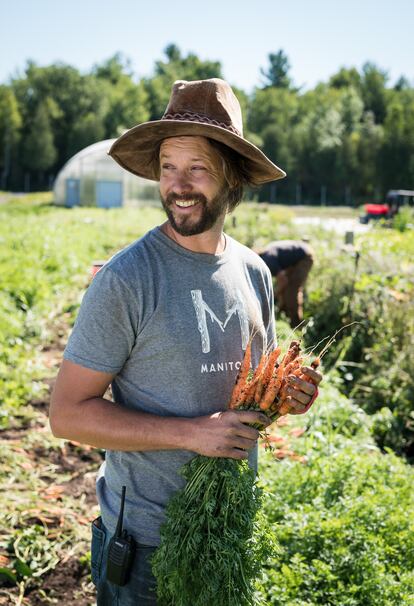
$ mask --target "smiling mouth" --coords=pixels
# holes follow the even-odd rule
[[[180,207],[181,208],[187,208],[195,205],[199,202],[196,200],[175,200],[176,205]]]

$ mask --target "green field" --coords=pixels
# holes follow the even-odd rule
[[[304,418],[292,417],[272,428],[273,451],[261,453],[260,479],[266,490],[265,510],[269,525],[280,545],[280,552],[265,569],[258,592],[265,604],[283,606],[410,606],[414,603],[414,483],[412,464],[414,457],[414,367],[412,345],[414,341],[413,284],[414,232],[380,227],[355,236],[355,246],[344,246],[343,234],[313,226],[305,229],[317,256],[306,290],[306,320],[299,334],[307,345],[320,351],[328,338],[341,329],[323,360],[325,377],[318,403]],[[53,438],[48,427],[47,414],[50,389],[83,294],[90,281],[91,264],[95,260],[106,259],[163,220],[162,210],[152,207],[135,209],[59,208],[51,204],[50,194],[1,200],[0,317],[0,451],[0,605],[37,606],[43,604],[94,605],[93,589],[89,576],[89,523],[97,511],[94,489],[95,474],[103,455],[99,450]],[[313,210],[243,203],[227,220],[227,232],[251,247],[279,238],[302,238],[303,230],[293,220],[296,215],[311,216]],[[286,322],[277,316],[279,339],[284,342],[292,336]],[[318,214],[335,217],[335,209],[325,209]],[[342,210],[344,219],[356,213]]]

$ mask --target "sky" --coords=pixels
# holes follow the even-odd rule
[[[307,0],[206,0],[202,2],[195,0],[69,0],[0,0],[0,83],[7,83],[11,77],[22,74],[29,58],[42,67],[58,61],[69,64],[86,74],[96,64],[103,62],[119,52],[129,59],[135,79],[152,76],[155,61],[163,59],[165,47],[172,42],[178,45],[184,55],[192,51],[203,60],[220,61],[224,77],[232,84],[249,93],[262,83],[260,68],[268,68],[268,55],[282,49],[288,57],[291,66],[290,75],[295,85],[305,90],[313,88],[318,82],[326,81],[342,67],[356,67],[359,71],[368,60],[388,72],[390,86],[403,74],[414,87],[414,0],[408,0]]]

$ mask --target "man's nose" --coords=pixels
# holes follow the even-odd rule
[[[175,173],[174,178],[172,185],[172,190],[177,194],[183,194],[192,191],[193,187],[191,183],[191,179],[186,171],[178,171],[178,169]]]

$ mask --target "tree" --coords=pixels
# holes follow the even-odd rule
[[[410,83],[406,77],[402,75],[397,81],[394,86],[394,90],[399,91],[405,90],[409,90],[411,87]]]
[[[165,48],[164,52],[169,61],[170,62],[174,62],[178,63],[181,59],[181,52],[178,46],[174,43],[170,44]]]
[[[375,117],[375,121],[380,124],[384,122],[386,114],[387,97],[386,96],[386,84],[388,80],[388,76],[387,72],[379,69],[372,63],[368,62],[363,67],[363,75],[361,83],[361,95],[364,102],[365,110],[372,111]]]
[[[353,87],[348,87],[342,90],[341,89],[340,106],[340,110],[346,133],[349,134],[356,130],[361,121],[364,109],[364,104],[357,90]]]
[[[276,54],[269,54],[268,58],[270,65],[267,71],[261,69],[260,71],[265,80],[264,87],[266,88],[271,87],[289,89],[291,86],[291,80],[288,74],[290,67],[289,61],[287,56],[281,48]]]
[[[19,103],[19,107],[23,118],[22,137],[26,139],[32,126],[39,104],[46,104],[55,147],[57,152],[55,165],[51,168],[54,172],[67,161],[74,153],[82,148],[83,141],[74,141],[74,131],[81,132],[78,123],[83,121],[88,114],[93,114],[97,120],[104,119],[108,107],[108,103],[98,79],[92,75],[82,75],[73,67],[59,63],[46,67],[38,67],[34,62],[28,62],[24,76],[13,80],[12,85]]]
[[[282,195],[285,199],[289,195],[287,191],[296,185],[295,165],[291,138],[292,128],[297,119],[298,98],[296,93],[287,89],[272,87],[262,89],[255,89],[249,108],[247,125],[249,133],[254,133],[259,139],[259,146],[270,159],[288,173],[288,180],[283,181],[262,187],[259,194],[259,199],[275,201],[275,186],[278,192],[277,199]]]
[[[398,92],[393,92],[390,96],[384,126],[384,140],[381,152],[382,161],[381,166],[381,171],[383,191],[390,189],[412,189],[414,180],[414,90],[405,90]]]
[[[337,201],[341,194],[341,183],[337,172],[345,129],[341,113],[341,96],[340,92],[320,84],[312,91],[308,92],[300,97],[297,123],[293,125],[290,137],[297,169],[297,180],[302,186],[305,199],[309,201],[316,201],[321,199],[322,186],[326,188],[329,201]]]
[[[95,66],[92,73],[96,78],[102,91],[102,95],[105,100],[105,106],[102,110],[102,122],[104,126],[104,137],[111,138],[119,136],[123,131],[149,119],[148,95],[142,82],[134,83],[130,69],[130,61],[118,53],[101,65]]]
[[[25,167],[30,171],[42,173],[52,167],[55,162],[57,155],[57,151],[54,142],[52,129],[46,103],[40,102],[35,113],[28,132],[22,142],[23,162]]]
[[[380,188],[382,181],[380,167],[380,157],[384,134],[382,125],[377,125],[372,111],[365,111],[358,130],[357,141],[358,166],[357,173],[357,190],[360,195],[373,197]]]
[[[360,140],[359,135],[360,128],[363,117],[363,102],[357,90],[352,86],[340,89],[339,110],[343,127],[342,140],[340,149],[338,149],[336,166],[335,171],[336,187],[338,199],[346,204],[350,204],[358,191],[359,177],[358,145]]]
[[[103,121],[102,116],[92,113],[88,113],[81,116],[74,126],[69,134],[68,141],[68,155],[72,156],[79,151],[92,144],[100,141],[106,138],[104,122]]]
[[[267,126],[278,124],[284,129],[287,134],[292,123],[298,119],[298,97],[295,92],[284,89],[272,88],[256,89],[252,97],[249,109],[248,120],[248,127],[250,131],[260,134]]]
[[[333,88],[339,88],[337,89],[352,87],[356,90],[359,90],[361,85],[361,76],[356,68],[348,68],[342,67],[339,71],[330,78],[328,85]]]
[[[11,88],[5,85],[1,85],[0,88],[0,189],[6,189],[12,162],[20,135],[20,129],[22,121],[16,98]]]
[[[155,120],[161,118],[168,103],[169,98],[172,85],[177,80],[193,80],[208,79],[216,77],[222,79],[222,72],[221,63],[217,61],[202,61],[195,53],[190,53],[186,56],[182,56],[180,49],[174,44],[170,44],[165,49],[166,61],[159,60],[155,62],[154,77],[144,80],[145,89],[149,98],[150,119]]]
[[[130,81],[132,77],[131,64],[130,60],[121,53],[118,52],[101,64],[96,64],[92,70],[92,74],[111,83],[112,85],[116,86],[127,77]]]

